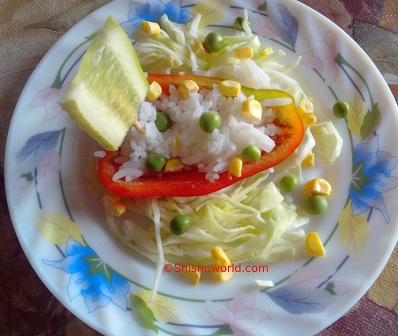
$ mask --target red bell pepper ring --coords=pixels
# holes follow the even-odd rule
[[[205,178],[205,173],[199,172],[195,166],[190,170],[185,170],[177,172],[164,173],[160,175],[146,174],[139,178],[129,182],[122,180],[112,180],[120,165],[114,160],[120,155],[119,151],[107,152],[105,156],[99,160],[98,171],[100,182],[111,192],[122,196],[135,197],[159,197],[163,196],[186,197],[205,195],[220,190],[248,177],[275,166],[289,157],[300,144],[304,135],[304,128],[301,120],[296,112],[294,100],[288,93],[278,90],[258,90],[242,87],[242,92],[248,97],[252,95],[259,101],[272,98],[292,98],[290,103],[286,105],[273,107],[276,117],[274,122],[283,132],[272,137],[276,145],[270,153],[264,153],[257,161],[244,163],[241,177],[235,177],[226,172],[220,173],[218,179],[212,183]],[[164,93],[168,94],[170,85],[178,87],[181,82],[187,79],[193,79],[201,89],[212,89],[214,84],[220,83],[222,79],[192,75],[164,75],[157,74],[148,76],[148,83],[155,81],[161,85]]]

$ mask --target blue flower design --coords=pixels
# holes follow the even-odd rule
[[[71,275],[67,289],[69,298],[73,300],[81,294],[90,313],[98,308],[106,306],[112,302],[112,303],[126,311],[128,306],[128,300],[127,295],[130,290],[129,282],[114,272],[109,266],[104,263],[94,250],[87,246],[85,246],[69,237],[65,251],[66,257],[60,260],[42,260],[45,264],[62,270]]]
[[[354,216],[361,214],[367,211],[371,208],[377,209],[383,216],[387,224],[390,220],[384,201],[383,193],[398,186],[398,179],[390,175],[398,163],[398,157],[395,157],[384,151],[379,151],[379,141],[377,133],[365,143],[361,143],[356,146],[354,150],[354,161],[353,174],[349,191],[349,195],[352,202],[352,211]]]
[[[143,20],[148,21],[156,22],[163,14],[167,14],[170,21],[181,24],[187,23],[189,21],[193,18],[193,14],[186,9],[182,8],[182,0],[172,0],[168,2],[164,2],[160,0],[148,0],[145,2],[130,2],[130,9],[128,15],[128,21],[121,24],[126,33],[130,35],[136,28],[140,26]]]

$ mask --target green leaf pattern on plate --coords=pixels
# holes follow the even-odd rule
[[[132,310],[132,315],[138,323],[140,325],[144,328],[155,331],[158,334],[158,328],[155,324],[155,319],[154,314],[151,309],[150,310],[145,301],[137,295],[131,294],[130,297],[130,306],[132,307],[131,312]]]

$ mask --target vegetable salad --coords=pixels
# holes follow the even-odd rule
[[[321,256],[326,253],[316,232],[306,233],[305,226],[312,216],[327,211],[328,198],[332,196],[332,188],[328,182],[320,177],[305,183],[304,190],[307,200],[303,206],[298,206],[289,194],[303,183],[301,170],[320,162],[332,164],[339,156],[343,141],[330,121],[318,121],[312,103],[295,79],[288,74],[300,61],[300,57],[285,66],[279,62],[285,52],[261,46],[259,39],[250,29],[247,11],[235,21],[236,31],[230,36],[199,27],[200,14],[186,25],[172,23],[165,15],[157,22],[145,22],[133,33],[134,49],[147,76],[149,87],[146,101],[141,106],[150,105],[153,109],[152,117],[145,119],[141,111],[138,117],[142,129],[133,127],[118,151],[96,153],[100,156],[98,168],[100,180],[108,191],[103,198],[109,226],[122,243],[146,256],[158,265],[154,288],[156,292],[164,262],[207,265],[217,264],[221,254],[229,262],[249,262],[269,263],[285,261],[302,255]],[[211,95],[214,89],[231,102],[239,99],[240,90],[246,90],[244,99],[238,102],[248,123],[264,125],[264,116],[257,113],[271,109],[271,123],[280,129],[269,136],[273,143],[267,151],[256,143],[240,143],[240,150],[227,158],[228,164],[209,178],[203,178],[206,174],[184,161],[185,156],[171,151],[162,153],[162,143],[168,141],[163,135],[171,130],[179,120],[161,106],[172,94],[178,101],[189,100],[191,95]],[[202,132],[203,139],[219,132],[225,122],[221,115],[226,111],[209,109],[200,113],[195,127]],[[149,127],[154,127],[163,138],[139,158],[134,156],[142,149],[141,142],[151,138]],[[189,140],[182,135],[173,135],[169,147],[177,148]],[[186,276],[194,284],[199,283],[200,274]],[[122,171],[125,167],[139,171],[136,176]],[[218,276],[219,281],[228,280],[232,275]],[[343,115],[342,108],[336,109],[336,114]],[[246,99],[257,103],[250,102],[244,107]],[[140,161],[140,167],[133,165]]]

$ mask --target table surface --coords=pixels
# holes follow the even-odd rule
[[[0,246],[0,335],[100,335],[82,322],[65,308],[46,288],[30,265],[19,243],[13,228],[7,206],[4,182],[4,155],[9,124],[19,96],[27,80],[40,60],[54,43],[72,26],[94,10],[111,1],[108,0],[71,0],[65,1],[43,0],[2,0],[0,4],[0,221],[1,225]],[[342,28],[361,46],[374,62],[385,78],[396,100],[398,100],[398,1],[392,0],[303,0],[303,2],[329,18]],[[388,263],[375,283],[353,308],[332,325],[322,331],[319,335],[398,335],[398,248],[396,247]]]

